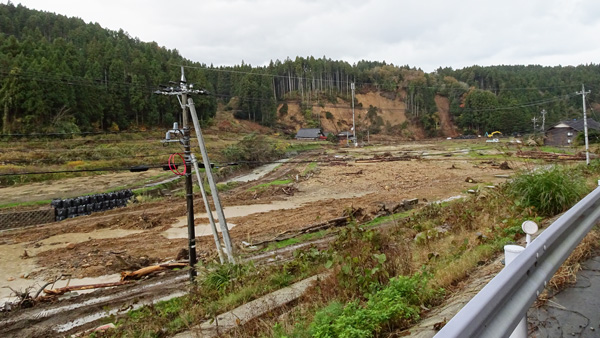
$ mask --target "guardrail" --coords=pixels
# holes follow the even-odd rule
[[[527,311],[545,287],[549,280],[574,249],[591,229],[600,217],[600,187],[593,191],[559,218],[544,231],[517,257],[496,276],[439,331],[435,337],[440,338],[463,337],[508,337],[513,331],[521,319],[526,315]]]

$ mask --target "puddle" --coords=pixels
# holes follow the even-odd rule
[[[25,291],[27,288],[32,287],[31,292],[36,292],[45,282],[41,279],[27,279],[19,277],[37,271],[38,267],[35,263],[35,256],[41,252],[53,249],[66,247],[68,243],[78,243],[87,241],[91,239],[102,239],[123,237],[142,232],[141,230],[109,229],[101,229],[87,233],[69,233],[56,235],[37,242],[43,245],[36,248],[30,243],[24,243],[5,245],[0,245],[0,288],[0,306],[6,302],[14,300],[13,293],[7,286],[19,291]],[[83,279],[72,279],[71,285],[99,283],[105,282],[101,279],[95,278],[85,278]],[[21,258],[25,250],[31,258],[25,259]],[[58,281],[57,288],[65,285],[66,281]],[[119,277],[115,279],[106,280],[106,282],[114,281],[118,281]]]
[[[258,167],[253,169],[251,173],[235,177],[228,180],[224,181],[224,183],[237,182],[247,182],[259,179],[275,169],[281,164],[290,160],[288,159],[283,159],[277,161],[273,163]]]
[[[171,239],[188,238],[188,234],[187,223],[183,225],[178,227],[174,227],[170,228],[164,232],[163,231],[163,236],[167,238],[167,239]],[[201,224],[195,226],[195,233],[196,237],[199,237],[212,235],[212,231],[210,225],[211,224]],[[227,222],[228,230],[236,226],[236,224]],[[221,232],[220,226],[217,222],[216,227],[218,232]]]

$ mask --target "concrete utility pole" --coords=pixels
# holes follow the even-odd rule
[[[533,127],[534,135],[537,131],[537,118],[534,116],[532,119],[533,125]]]
[[[541,131],[544,132],[545,130],[545,117],[547,113],[545,109],[544,108],[541,112],[542,118],[542,122]]]
[[[588,132],[587,124],[586,107],[585,96],[591,92],[589,91],[586,92],[584,88],[584,84],[582,84],[582,91],[578,92],[575,93],[578,95],[582,95],[583,108],[584,126],[585,145],[586,153],[586,164],[589,165],[590,163],[589,151]]]
[[[356,133],[355,118],[354,102],[355,98],[355,83],[353,82],[351,83],[352,97],[352,110],[353,122],[353,126],[352,131],[353,129],[354,144],[356,148],[357,145]]]
[[[190,144],[190,129],[188,124],[187,107],[187,99],[188,93],[205,94],[205,91],[197,90],[193,90],[191,85],[188,86],[184,73],[184,68],[182,65],[181,70],[181,78],[178,87],[163,87],[163,89],[155,91],[156,94],[169,95],[176,95],[182,109],[182,131],[174,130],[167,132],[167,142],[169,142],[169,132],[182,133],[182,140],[180,141],[184,147],[184,159],[187,169],[185,175],[185,183],[187,214],[188,236],[190,279],[193,282],[197,274],[195,267],[197,260],[194,219],[193,196],[192,165],[194,161],[192,156]],[[218,238],[216,231],[214,227],[214,235]],[[211,212],[209,208],[206,213]],[[210,166],[208,166],[208,171],[210,170]]]
[[[192,168],[190,142],[190,130],[188,125],[187,108],[184,101],[187,99],[187,82],[184,73],[184,69],[182,65],[181,70],[180,88],[182,89],[181,96],[182,117],[183,125],[183,134],[184,156],[187,168],[190,168],[185,174],[185,188],[186,194],[187,214],[188,236],[190,276],[190,280],[193,281],[197,275],[195,267],[197,263],[194,216],[193,199],[193,186],[191,169]]]

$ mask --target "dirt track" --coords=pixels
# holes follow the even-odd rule
[[[221,195],[228,223],[234,224],[230,231],[234,246],[238,247],[242,241],[255,242],[269,239],[284,231],[298,229],[310,224],[340,216],[349,207],[371,210],[381,203],[416,198],[422,202],[442,199],[459,194],[475,185],[464,181],[468,177],[488,185],[505,180],[493,176],[497,174],[510,174],[512,170],[502,170],[488,163],[456,155],[450,157],[432,156],[404,161],[357,163],[357,158],[368,158],[385,153],[393,156],[406,155],[406,151],[415,150],[415,144],[401,146],[371,147],[304,154],[281,166],[260,180],[243,184]],[[63,274],[70,274],[73,278],[94,277],[112,274],[175,258],[181,249],[187,247],[186,237],[168,239],[165,234],[185,213],[184,198],[172,198],[164,201],[149,203],[73,219],[41,227],[0,233],[0,254],[7,264],[0,264],[1,285],[7,285],[17,289],[40,284],[45,280]],[[282,178],[293,178],[294,195],[288,195],[278,185],[259,193],[247,189],[262,182],[268,182]],[[197,238],[199,259],[204,260],[216,259],[213,237],[209,235]],[[249,214],[234,217],[229,215],[227,207],[250,204]],[[420,151],[448,153],[445,149],[430,144]],[[317,160],[317,166],[311,171],[305,160]],[[201,198],[197,197],[195,211],[203,211]],[[203,217],[197,217],[196,224],[208,223]],[[1,296],[6,298],[8,289],[3,289]],[[332,165],[342,159],[343,165]],[[287,208],[266,211],[278,207]],[[29,257],[23,258],[25,250]]]

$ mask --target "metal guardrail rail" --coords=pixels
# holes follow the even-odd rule
[[[508,337],[513,331],[535,300],[543,290],[550,279],[575,248],[596,223],[600,216],[600,187],[593,191],[559,218],[544,231],[518,256],[495,277],[436,334],[436,338],[494,337]]]

